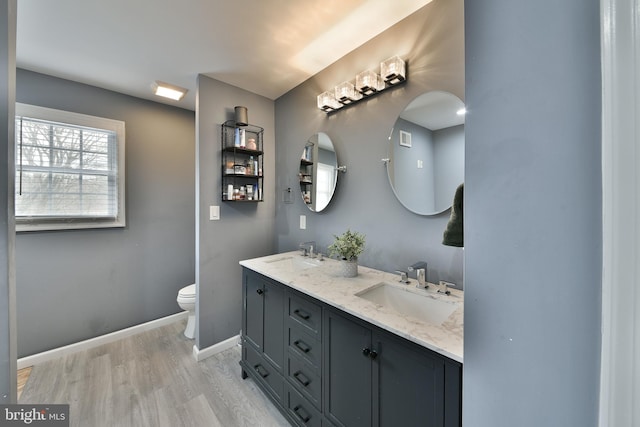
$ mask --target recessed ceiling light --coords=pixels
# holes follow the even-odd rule
[[[172,99],[177,101],[183,98],[188,91],[188,89],[173,85],[163,82],[159,81],[155,81],[153,85],[153,90],[156,95]]]

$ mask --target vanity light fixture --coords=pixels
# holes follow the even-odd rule
[[[386,60],[381,63],[381,75],[386,82],[391,84],[395,84],[404,81],[406,76],[405,69],[405,62],[397,56],[395,56]]]
[[[178,101],[181,100],[188,91],[188,89],[173,85],[160,81],[155,81],[153,85],[152,85],[155,96],[156,95],[164,97]]]
[[[317,96],[317,104],[318,108],[326,112],[333,111],[342,107],[342,105],[336,99],[333,91],[327,91]]]
[[[361,99],[363,97],[361,93],[356,91],[355,87],[352,83],[347,81],[335,87],[335,96],[338,101],[343,104],[346,105]]]
[[[355,84],[350,81],[344,82],[338,85],[332,90],[327,91],[317,96],[317,107],[321,110],[327,113],[333,112],[347,105],[353,104],[361,100],[374,95],[382,91],[405,81],[406,81],[406,64],[401,58],[395,56],[380,63],[380,76],[375,72],[370,70],[364,71],[356,75]]]
[[[368,70],[360,73],[356,76],[356,82],[355,87],[357,91],[366,96],[372,95],[373,94],[384,89],[386,85],[379,75],[372,71]]]

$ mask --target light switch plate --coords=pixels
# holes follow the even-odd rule
[[[306,216],[304,215],[300,215],[300,229],[306,229]]]
[[[219,220],[220,218],[220,206],[210,206],[210,220]]]
[[[418,169],[422,169],[423,167],[423,160],[419,159],[417,161],[417,167]]]

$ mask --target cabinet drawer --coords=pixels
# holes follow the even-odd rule
[[[281,402],[283,398],[284,386],[284,381],[282,377],[272,365],[261,357],[251,346],[245,344],[243,347],[244,358],[249,372],[251,373],[253,378],[257,378],[257,380],[263,382],[276,399],[276,400]]]
[[[287,397],[286,408],[288,412],[293,418],[298,426],[313,427],[322,427],[322,422],[321,417],[318,411],[300,394],[292,387],[290,386],[287,391]]]
[[[289,352],[297,355],[301,357],[311,365],[319,372],[321,364],[322,349],[320,341],[317,340],[315,336],[306,332],[299,327],[288,327],[288,344]]]
[[[296,324],[302,325],[306,330],[319,338],[321,330],[321,315],[322,311],[320,306],[298,296],[290,295],[289,300],[289,318]]]
[[[295,356],[290,355],[288,362],[288,376],[289,382],[295,386],[301,394],[307,398],[317,409],[321,409],[321,398],[322,394],[321,379],[320,375]]]

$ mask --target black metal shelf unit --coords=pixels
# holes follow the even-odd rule
[[[233,120],[229,120],[221,125],[222,190],[222,200],[230,202],[263,202],[263,140],[264,128],[251,124],[240,126]]]

